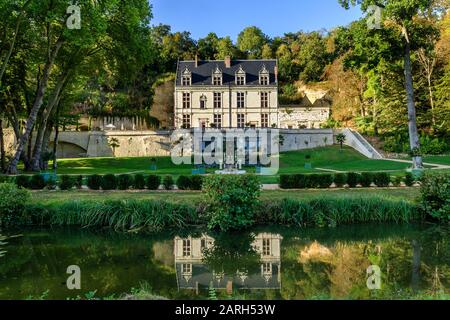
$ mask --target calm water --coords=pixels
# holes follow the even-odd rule
[[[45,291],[47,299],[65,299],[97,290],[96,297],[102,297],[126,293],[143,285],[151,289],[154,294],[173,299],[206,299],[212,291],[220,298],[243,299],[317,299],[406,298],[411,296],[411,292],[433,293],[440,292],[449,293],[450,253],[448,233],[440,228],[415,225],[404,226],[388,225],[366,225],[328,229],[304,229],[263,228],[230,235],[221,235],[212,233],[140,235],[70,229],[21,230],[21,236],[8,239],[0,248],[0,252],[6,250],[4,256],[0,258],[0,299],[16,299],[39,298]],[[369,265],[379,265],[382,272],[382,290],[369,291],[366,284],[367,277],[366,270]],[[81,269],[81,291],[71,291],[66,288],[66,270],[69,265],[78,265]],[[12,236],[20,233],[3,230],[2,235]]]

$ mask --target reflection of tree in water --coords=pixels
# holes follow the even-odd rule
[[[203,250],[203,263],[208,266],[208,269],[217,273],[221,273],[222,272],[227,275],[234,275],[238,272],[243,275],[247,274],[251,274],[259,272],[260,266],[260,256],[252,246],[255,239],[255,235],[251,233],[241,233],[237,234],[229,233],[228,234],[220,233],[211,235],[215,240],[214,245],[209,248]]]

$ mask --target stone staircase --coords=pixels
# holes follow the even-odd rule
[[[346,137],[345,144],[353,148],[362,154],[369,158],[374,159],[384,159],[383,155],[370,144],[361,134],[356,131],[346,128],[341,131]]]

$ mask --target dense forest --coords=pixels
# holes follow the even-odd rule
[[[193,39],[189,32],[173,32],[168,25],[152,25],[152,7],[147,0],[77,0],[81,14],[80,29],[70,28],[69,24],[78,18],[68,9],[68,1],[52,0],[0,0],[0,123],[0,128],[11,127],[19,143],[11,159],[6,156],[2,130],[0,131],[1,151],[1,170],[16,174],[19,161],[23,161],[27,171],[45,169],[55,150],[49,150],[51,132],[75,122],[81,114],[91,115],[142,116],[157,127],[158,121],[150,116],[155,86],[172,79],[178,59],[223,59],[226,55],[238,59],[278,58],[280,77],[280,101],[284,104],[294,103],[301,98],[298,87],[303,85],[329,90],[332,100],[332,117],[323,127],[353,126],[366,135],[379,137],[386,151],[401,153],[411,152],[413,156],[428,153],[436,154],[448,152],[450,148],[450,5],[449,0],[384,0],[379,2],[384,8],[381,28],[367,28],[369,15],[348,25],[325,31],[307,32],[298,31],[271,38],[255,26],[245,28],[234,43],[230,37],[220,38],[214,32],[201,39]],[[360,5],[365,12],[374,1],[337,0],[345,9],[352,5]],[[412,121],[411,112],[415,110],[417,121]],[[417,141],[414,140],[416,122]],[[412,74],[408,82],[408,69]]]

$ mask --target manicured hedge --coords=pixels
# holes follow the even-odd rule
[[[133,184],[133,178],[131,175],[127,174],[122,174],[117,177],[117,185],[119,190],[126,190],[130,189]]]
[[[140,190],[145,189],[146,185],[146,183],[144,175],[140,174],[135,174],[133,180],[133,188],[136,190]]]
[[[203,177],[198,175],[195,175],[191,176],[180,176],[177,180],[177,187],[181,190],[201,190],[202,188],[203,181]]]
[[[113,190],[117,189],[117,178],[115,175],[111,174],[107,174],[101,177],[100,185],[103,191],[104,190]]]
[[[98,190],[100,189],[101,181],[102,179],[100,175],[95,174],[87,177],[87,185],[89,189],[94,190]]]
[[[61,190],[71,190],[75,185],[75,178],[71,176],[65,175],[60,176],[60,177],[58,185]]]
[[[161,183],[161,180],[160,176],[154,175],[148,175],[146,181],[146,185],[149,190],[157,190],[159,187]]]

